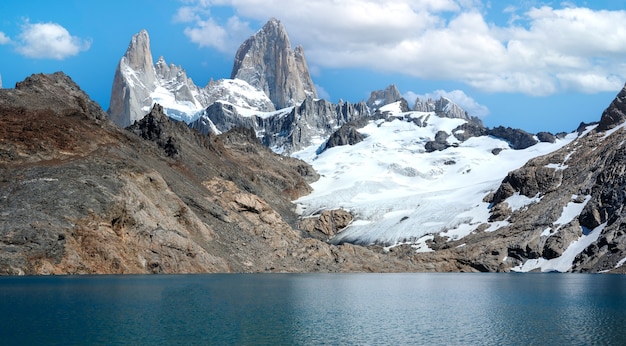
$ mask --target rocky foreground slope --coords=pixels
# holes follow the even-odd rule
[[[15,89],[0,89],[0,274],[159,273],[295,271],[411,271],[429,269],[412,254],[385,253],[378,247],[369,248],[348,244],[334,246],[317,239],[323,230],[335,231],[346,219],[342,213],[324,214],[320,221],[308,220],[308,232],[299,231],[291,200],[310,191],[307,182],[316,179],[316,173],[304,162],[275,154],[260,143],[250,131],[234,130],[219,136],[204,136],[165,116],[157,104],[145,118],[126,129],[121,129],[62,72],[51,75],[34,75],[17,84]],[[457,270],[473,270],[470,266],[461,265]]]

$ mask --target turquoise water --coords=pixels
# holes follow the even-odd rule
[[[626,276],[615,275],[557,274],[243,274],[120,276],[0,277],[0,345],[50,344],[112,344],[135,345],[139,344],[292,345],[576,345],[626,345]]]

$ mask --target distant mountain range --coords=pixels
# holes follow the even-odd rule
[[[448,98],[419,100],[410,106],[394,85],[372,92],[368,100],[356,103],[319,100],[301,45],[293,49],[284,26],[274,18],[241,45],[234,59],[231,79],[211,80],[205,87],[196,86],[182,67],[151,57],[149,34],[144,30],[134,35],[116,70],[107,115],[64,74],[31,76],[12,89],[0,89],[0,162],[5,168],[0,174],[0,274],[82,273],[284,271],[530,271],[626,272],[626,222],[622,216],[624,200],[626,88],[605,111],[597,124],[582,124],[574,133],[536,133],[502,127],[489,128]]]

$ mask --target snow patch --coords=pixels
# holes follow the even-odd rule
[[[577,203],[573,201],[569,202],[563,209],[562,213],[558,219],[553,223],[556,225],[565,225],[573,220],[581,214],[586,204],[590,201],[591,197],[590,195],[587,195],[582,203]],[[572,200],[576,199],[579,197],[576,195],[572,195]]]
[[[606,227],[606,222],[596,228],[586,235],[584,234],[578,239],[570,244],[560,257],[548,260],[544,258],[534,259],[527,260],[524,264],[511,268],[512,271],[521,272],[529,272],[535,270],[539,270],[543,272],[550,272],[554,271],[561,272],[566,272],[570,270],[573,264],[574,258],[590,245],[598,239],[602,231]]]
[[[514,212],[523,208],[531,204],[539,202],[541,199],[539,192],[533,198],[522,195],[517,191],[515,194],[509,197],[505,200],[508,204],[512,211]]]
[[[412,246],[412,248],[414,248],[416,253],[419,253],[434,252],[426,243],[427,241],[431,241],[435,238],[434,237],[433,235],[429,235],[419,238]]]

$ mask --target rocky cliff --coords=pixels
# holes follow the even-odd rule
[[[311,190],[307,182],[316,179],[316,173],[304,162],[275,154],[260,143],[252,131],[234,130],[218,136],[203,136],[188,128],[184,123],[171,121],[156,104],[149,114],[126,130],[120,128],[63,73],[50,75],[34,75],[17,84],[16,89],[0,89],[0,274],[167,273],[290,271],[404,271],[424,268],[397,255],[384,254],[380,249],[349,245],[334,246],[300,232],[296,227],[297,219],[291,200]]]
[[[308,96],[317,99],[317,93],[310,76],[303,49],[300,45],[292,50],[290,41],[285,28],[278,19],[270,19],[259,31],[244,42],[237,51],[230,79],[240,79],[265,92],[277,109],[293,106],[300,103]]]

